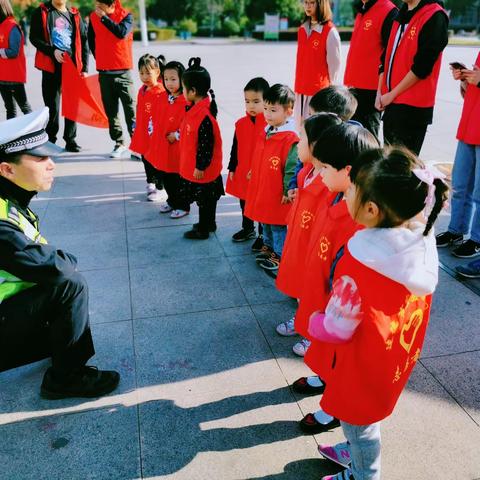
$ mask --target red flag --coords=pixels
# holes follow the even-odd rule
[[[86,125],[99,128],[108,128],[108,119],[105,113],[101,97],[98,75],[93,75],[86,77],[81,77],[77,69],[68,55],[64,55],[65,61],[62,66],[62,115],[71,120]]]

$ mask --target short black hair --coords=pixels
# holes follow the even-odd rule
[[[111,6],[117,1],[115,0],[98,0],[98,2],[108,6],[110,7]]]
[[[326,129],[332,126],[337,125],[343,123],[339,116],[333,113],[323,112],[311,116],[306,119],[304,123],[304,127],[309,145],[312,146],[316,143],[317,140],[322,134]]]
[[[295,95],[293,91],[286,85],[280,84],[275,84],[269,88],[264,97],[264,102],[271,104],[279,104],[285,107],[293,107],[295,100]]]
[[[25,153],[23,152],[18,152],[20,153],[15,153],[5,154],[7,153],[0,154],[0,163],[3,162],[19,165],[21,161],[22,157]]]
[[[244,92],[249,91],[258,92],[256,93],[261,93],[263,98],[265,98],[265,96],[270,87],[268,82],[262,77],[256,77],[252,79],[245,85],[244,90]]]
[[[328,112],[337,114],[342,120],[347,121],[351,119],[357,109],[358,103],[354,95],[347,87],[339,85],[331,85],[323,89],[318,92],[311,98],[309,106],[315,113]]]

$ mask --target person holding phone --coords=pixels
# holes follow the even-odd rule
[[[453,247],[451,254],[461,258],[472,258],[480,256],[480,111],[480,52],[472,69],[470,69],[457,62],[451,64],[452,73],[455,80],[461,81],[464,103],[457,134],[458,141],[452,176],[451,217],[448,230],[437,235],[437,247]],[[480,261],[477,260],[466,266],[457,267],[457,272],[466,277],[480,277]],[[468,234],[470,238],[464,239]]]

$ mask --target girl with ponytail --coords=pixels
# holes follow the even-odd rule
[[[189,60],[188,68],[182,76],[183,94],[186,100],[190,103],[180,130],[180,175],[184,178],[185,195],[191,203],[196,202],[199,207],[199,223],[195,224],[190,231],[185,232],[184,237],[190,239],[207,239],[210,232],[216,231],[216,208],[218,200],[224,193],[223,183],[221,175],[222,167],[222,141],[219,127],[216,119],[217,107],[209,73],[201,64],[201,58],[194,57]]]
[[[420,355],[428,323],[432,298],[438,279],[438,262],[433,225],[446,200],[448,189],[439,170],[426,166],[410,151],[399,148],[386,148],[369,151],[361,155],[350,171],[352,185],[346,193],[347,207],[352,218],[366,228],[359,231],[347,242],[344,251],[333,272],[333,287],[329,302],[324,312],[315,312],[310,316],[309,333],[322,347],[322,355],[328,357],[318,373],[327,384],[320,404],[324,412],[339,419],[347,442],[333,446],[319,445],[321,455],[345,467],[344,471],[337,475],[324,477],[324,480],[345,479],[380,479],[380,421],[390,415]]]

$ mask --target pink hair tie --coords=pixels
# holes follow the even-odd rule
[[[413,174],[420,180],[428,185],[428,192],[427,196],[425,200],[425,208],[424,212],[425,218],[428,218],[435,205],[435,188],[434,180],[439,179],[445,183],[446,176],[434,166],[428,164],[425,168],[417,169],[412,170]]]

